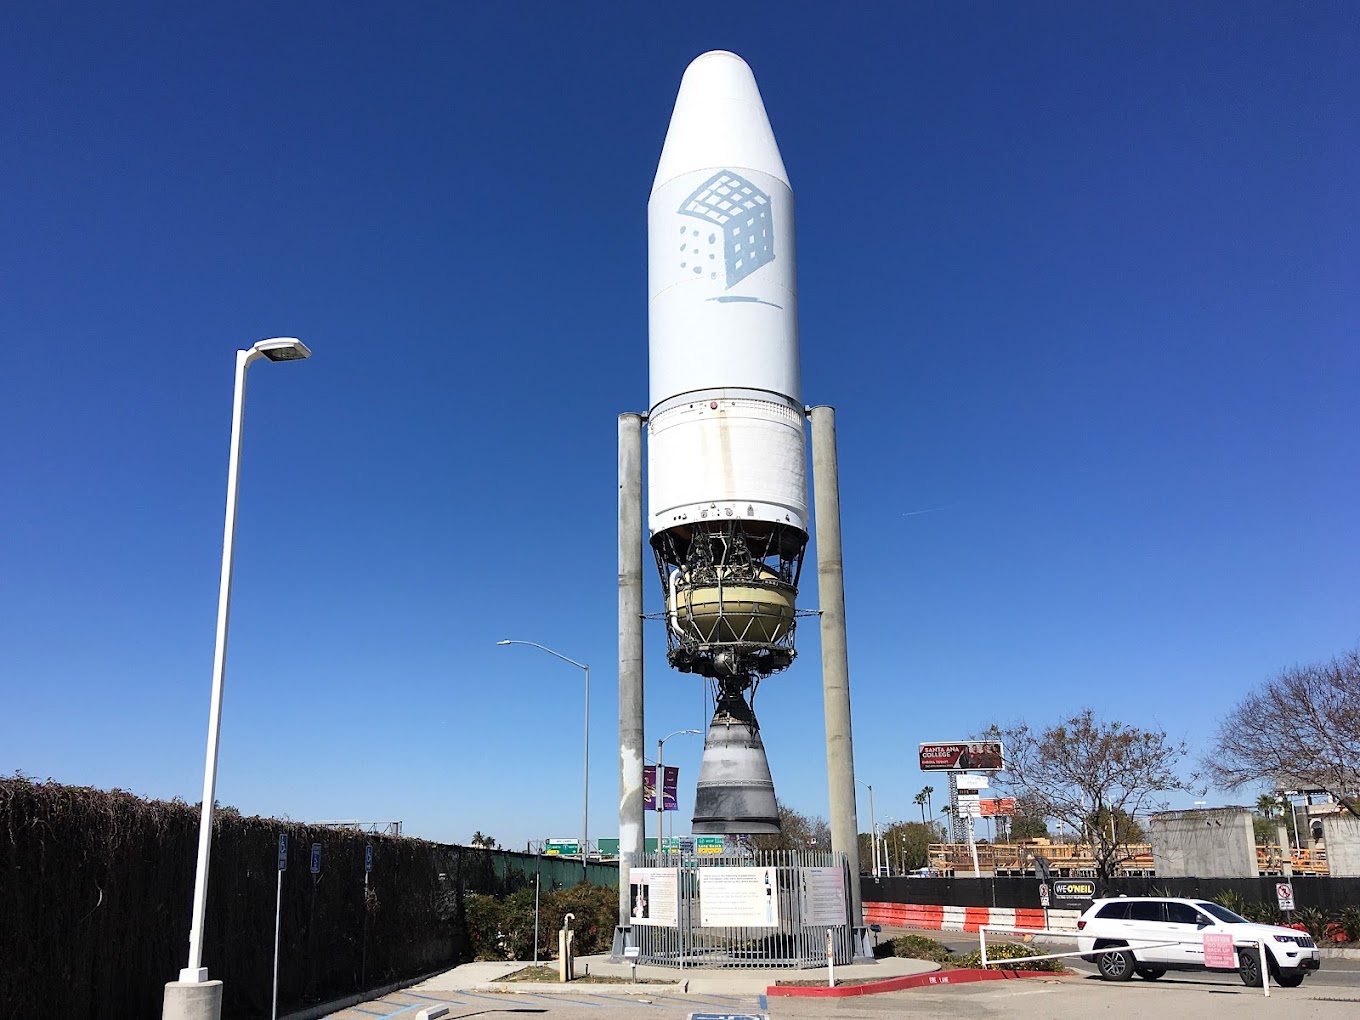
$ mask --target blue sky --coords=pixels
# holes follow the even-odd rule
[[[304,365],[257,364],[250,373],[219,797],[249,813],[404,821],[411,834],[464,842],[478,828],[512,845],[580,830],[582,674],[534,649],[495,647],[501,637],[535,640],[592,665],[591,839],[616,833],[615,416],[647,402],[645,205],[679,77],[702,50],[732,48],[755,69],[797,197],[804,400],[837,406],[856,760],[882,818],[916,815],[916,743],[965,736],[996,720],[1044,724],[1083,706],[1205,746],[1222,714],[1255,682],[1292,663],[1331,657],[1360,641],[1358,269],[1360,18],[1351,4],[878,4],[748,4],[721,18],[631,4],[26,5],[6,9],[0,34],[2,271],[0,502],[0,771],[196,801],[201,793],[234,352],[264,336],[301,335],[315,352]],[[794,668],[762,685],[757,705],[779,794],[801,811],[827,813],[818,633],[804,625]],[[648,631],[647,738],[703,724],[700,682],[665,669],[663,634]],[[678,736],[665,756],[682,767],[680,819],[687,819],[702,741]],[[816,608],[811,571],[799,604]]]

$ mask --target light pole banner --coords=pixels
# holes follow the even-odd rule
[[[663,766],[664,771],[663,784],[663,811],[677,811],[678,766]],[[656,812],[656,766],[648,765],[643,769],[644,811]]]

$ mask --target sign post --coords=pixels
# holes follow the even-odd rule
[[[287,832],[279,834],[277,864],[276,915],[274,950],[271,1020],[277,1020],[280,937],[281,907],[281,890],[283,874],[287,867],[288,837]]]

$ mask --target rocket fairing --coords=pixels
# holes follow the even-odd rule
[[[752,71],[736,54],[714,50],[693,60],[682,79],[648,204],[650,403],[648,434],[649,531],[667,603],[668,662],[679,671],[697,673],[713,682],[716,710],[706,741],[692,828],[695,833],[750,833],[779,831],[773,786],[751,701],[760,679],[786,668],[794,659],[795,602],[808,531],[804,414],[800,394],[793,200],[791,186]]]

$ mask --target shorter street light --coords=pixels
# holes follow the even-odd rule
[[[588,664],[579,662],[539,643],[522,640],[507,639],[496,642],[497,646],[524,645],[536,648],[583,670],[585,678],[584,700],[585,708],[583,786],[583,810],[582,835],[580,848],[583,873],[583,880],[588,878],[588,866],[587,862],[588,848],[588,790],[589,768],[589,718],[590,668]]]
[[[854,780],[860,785],[865,786],[869,793],[869,801],[871,821],[871,841],[874,877],[879,878],[879,851],[876,826],[874,816],[873,785],[860,780]]]
[[[658,740],[658,752],[656,762],[656,772],[654,784],[654,793],[658,826],[656,850],[659,862],[663,843],[662,827],[665,795],[664,790],[664,776],[663,753],[665,741],[677,735],[700,735],[702,731],[695,729],[682,729],[666,735]]]

